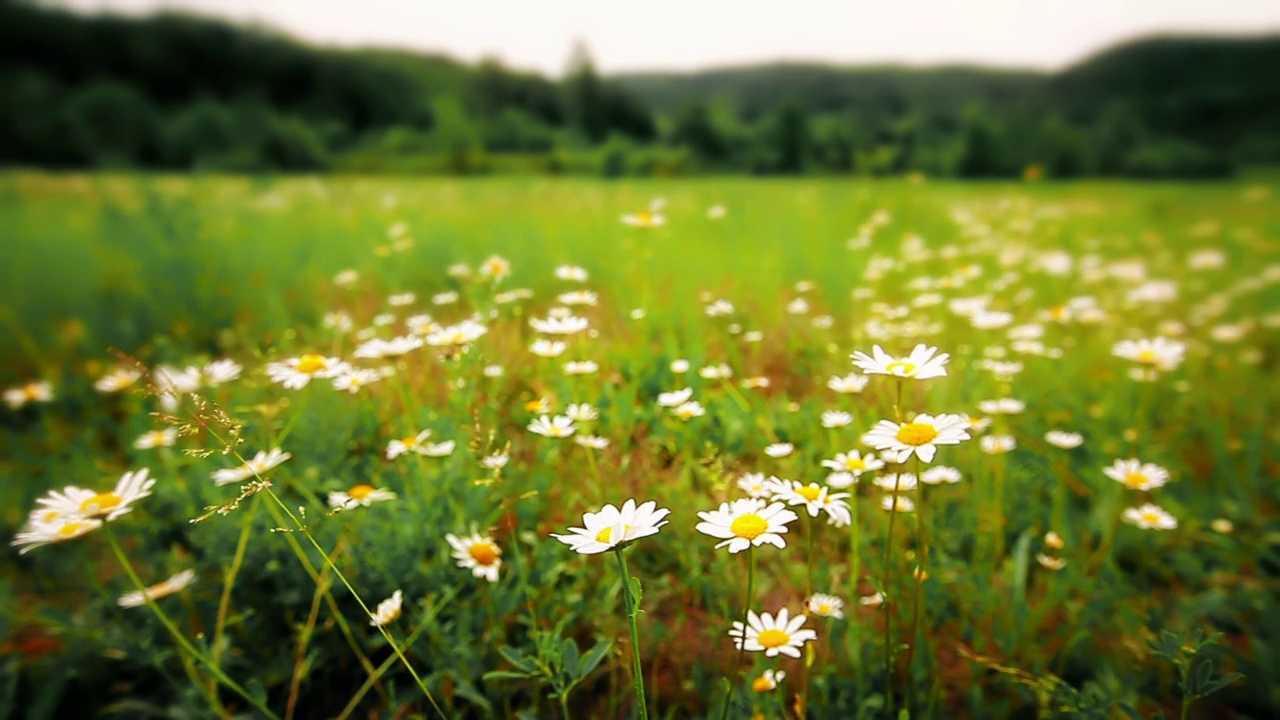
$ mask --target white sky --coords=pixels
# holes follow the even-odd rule
[[[1280,0],[648,0],[623,4],[609,0],[84,0],[63,0],[59,5],[142,13],[161,8],[175,8],[261,23],[303,39],[324,44],[389,46],[445,53],[467,61],[494,54],[510,66],[557,74],[562,71],[574,38],[584,38],[602,71],[677,70],[784,59],[854,64],[880,62],[927,64],[958,62],[1045,68],[1059,68],[1117,41],[1152,32],[1258,33],[1280,31]]]

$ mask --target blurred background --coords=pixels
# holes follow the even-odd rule
[[[1271,0],[1200,2],[964,2],[841,3],[801,0],[759,9],[728,2],[657,2],[631,7],[563,0],[533,3],[422,3],[405,0],[369,0],[357,4],[235,0],[30,2],[0,0],[0,164],[66,169],[111,168],[228,172],[311,171],[459,174],[531,173],[624,176],[719,174],[917,174],[942,177],[1222,177],[1280,160],[1280,4]]]

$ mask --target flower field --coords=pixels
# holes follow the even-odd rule
[[[236,178],[1,174],[0,356],[0,525],[11,542],[0,563],[0,719],[117,716],[135,718],[1029,718],[1274,717],[1280,713],[1280,469],[1276,369],[1280,354],[1280,184],[1267,179],[1216,184],[965,184],[895,181],[713,179],[624,182],[554,179]]]

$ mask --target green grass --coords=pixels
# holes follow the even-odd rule
[[[1280,615],[1277,611],[1277,326],[1280,322],[1280,184],[977,184],[729,179],[651,181],[64,176],[0,174],[5,263],[0,263],[0,386],[50,380],[54,402],[0,410],[0,529],[16,535],[41,494],[68,484],[106,490],[124,471],[147,467],[159,484],[132,512],[81,538],[0,561],[0,719],[112,712],[129,716],[341,716],[556,717],[627,717],[633,708],[630,638],[615,558],[577,555],[551,537],[607,503],[656,500],[671,523],[625,552],[643,587],[637,626],[650,717],[721,717],[727,677],[737,684],[731,716],[794,717],[799,694],[813,717],[888,717],[886,691],[914,717],[1106,717],[1180,713],[1184,694],[1160,633],[1223,632],[1193,662],[1212,678],[1246,675],[1190,709],[1262,718],[1280,712]],[[801,612],[808,587],[844,598],[845,619],[808,618],[819,637],[803,661],[747,653],[738,672],[728,626],[742,615],[748,562],[694,530],[698,513],[743,495],[735,482],[745,471],[823,483],[822,460],[851,449],[877,420],[895,418],[895,381],[881,376],[853,396],[829,391],[826,378],[855,372],[848,355],[876,343],[902,354],[919,340],[951,354],[947,377],[904,384],[902,412],[979,414],[980,401],[1012,396],[1026,411],[996,418],[986,434],[1012,434],[1016,450],[989,456],[973,441],[941,448],[934,462],[961,470],[961,483],[928,487],[924,513],[894,517],[890,574],[884,572],[889,522],[870,472],[854,487],[855,531],[802,517],[790,524],[786,549],[756,548],[751,610]],[[489,331],[461,355],[427,347],[390,362],[395,374],[352,396],[319,379],[297,392],[269,383],[265,363],[313,351],[352,360],[356,332],[390,311],[398,321],[376,335],[400,334],[404,318],[425,311],[447,325],[479,312]],[[191,365],[220,356],[243,363],[244,376],[162,414],[145,380],[121,394],[96,393],[93,382],[119,363]],[[546,316],[558,293],[578,287],[553,276],[562,263],[585,267],[600,305],[582,310],[594,333],[574,335],[558,360],[532,355],[530,318]],[[588,426],[611,444],[599,452],[529,433],[528,400],[594,404],[601,418]],[[238,496],[208,475],[276,445],[293,454],[240,509],[192,524],[189,520]],[[1119,339],[1166,336],[1179,322],[1187,360],[1154,382],[1136,382],[1112,348]],[[133,586],[110,541],[115,540],[144,585],[194,567],[197,584],[156,604],[184,642],[178,644],[155,612],[115,605]],[[505,562],[492,585],[455,565],[443,535],[475,529],[493,534]],[[1130,456],[1168,468],[1171,482],[1148,493],[1124,489],[1101,470]],[[425,429],[458,447],[446,458],[383,458],[387,442]],[[395,491],[396,501],[329,515],[326,495],[361,483]],[[1175,515],[1179,527],[1164,533],[1115,522],[1121,509],[1150,500]],[[1006,328],[976,329],[948,301],[981,296],[1014,317]],[[445,270],[497,254],[511,261],[512,275],[498,284],[454,279]],[[1174,299],[1132,301],[1122,261],[1177,285]],[[707,414],[683,423],[655,404],[658,393],[689,386]],[[1043,312],[1081,296],[1092,296],[1103,313],[1094,323],[1041,321]],[[880,588],[889,591],[893,648],[918,640],[885,674],[884,610],[858,603]],[[1008,328],[1037,323],[1056,358],[1017,352]],[[400,588],[405,614],[380,635],[365,612]],[[135,450],[134,438],[170,423],[185,429],[174,449]],[[618,219],[664,196],[664,227],[630,228]],[[1083,433],[1083,447],[1061,451],[1042,439],[1050,428]],[[1190,270],[1187,257],[1204,248],[1223,252],[1224,268]],[[999,352],[1024,369],[1004,382],[981,364]],[[767,667],[788,673],[773,693],[753,693],[749,684]],[[1053,250],[1073,256],[1070,273],[1045,274],[1039,258]],[[735,371],[730,383],[700,378],[696,369],[724,361]],[[566,376],[560,366],[571,358],[598,362],[595,375]],[[853,414],[851,426],[825,429],[819,416],[835,408]],[[512,460],[497,474],[476,460],[502,449]],[[707,317],[703,307],[721,297],[735,306],[731,317]],[[350,334],[323,326],[335,310],[354,318]],[[497,304],[494,293],[528,287],[533,299]],[[766,457],[764,447],[783,440],[796,446],[787,458]],[[394,249],[389,229],[403,222],[412,245]],[[915,565],[928,570],[915,622]],[[389,307],[386,297],[412,290],[412,307]],[[431,295],[457,290],[460,303],[436,307]],[[1040,552],[1067,560],[1060,572],[1039,565]],[[351,289],[332,282],[344,268],[360,272]],[[1061,551],[1044,546],[1048,529],[1065,539]],[[742,388],[742,379],[767,376],[768,388]],[[692,362],[687,375],[669,369],[677,357]],[[919,516],[930,540],[921,560]],[[808,313],[786,310],[802,294]]]

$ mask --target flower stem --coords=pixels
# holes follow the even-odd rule
[[[754,582],[754,561],[753,546],[748,546],[747,550],[748,556],[748,568],[747,581],[742,620],[742,635],[740,639],[739,652],[732,669],[729,688],[720,720],[725,720],[728,716],[737,682],[737,672],[741,664],[742,659],[745,654],[746,635]]]
[[[851,518],[850,544],[851,566],[850,589],[849,595],[852,602],[856,605],[860,599],[859,589],[861,568],[860,545],[860,534],[858,512],[858,486],[854,485],[850,500]],[[850,622],[848,625],[853,637],[851,656],[855,677],[860,677],[861,661],[862,657],[860,641],[861,622]]]
[[[917,482],[916,522],[919,546],[919,558],[915,575],[916,587],[914,601],[911,638],[908,648],[906,664],[909,678],[917,642],[924,642],[924,634],[920,627],[920,618],[928,552],[927,531],[924,514],[926,487],[920,479],[922,472],[920,459],[917,455],[915,463]]]
[[[890,588],[892,577],[892,558],[894,525],[898,510],[898,502],[901,471],[895,477],[885,550],[883,591],[884,595],[882,603],[884,610],[884,641],[886,684],[886,701],[889,712],[887,717],[894,717],[893,708],[894,704],[893,695],[893,656],[891,607],[894,601]]]
[[[638,706],[638,715],[641,720],[647,720],[648,716],[646,704],[644,678],[639,649],[639,643],[636,616],[638,612],[631,588],[631,580],[622,548],[617,548],[615,552],[623,582],[623,590],[624,600],[629,627],[632,650],[633,676],[633,684]],[[568,718],[567,705],[564,705],[565,717]]]

